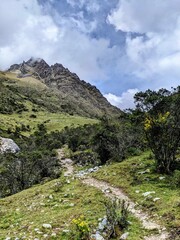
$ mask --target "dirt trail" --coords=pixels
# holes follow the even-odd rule
[[[70,177],[73,173],[73,161],[71,159],[67,158],[64,157],[64,153],[62,149],[59,149],[58,152],[58,157],[62,166],[67,170],[64,172],[64,176],[68,177],[69,175]]]
[[[126,200],[129,204],[129,210],[134,216],[140,220],[144,228],[150,230],[156,229],[159,230],[160,233],[156,235],[149,236],[144,238],[144,240],[162,240],[169,239],[168,234],[163,226],[161,226],[154,221],[152,220],[150,220],[150,216],[146,213],[141,210],[135,208],[136,206],[136,204],[132,201],[129,198],[121,189],[116,187],[112,187],[111,185],[106,182],[94,179],[95,178],[88,177],[84,179],[82,179],[82,181],[83,183],[97,188],[104,192],[105,195],[110,198],[114,198],[115,197],[121,200]]]
[[[155,221],[151,220],[149,215],[143,211],[139,209],[136,209],[136,204],[132,201],[129,198],[120,188],[114,187],[113,187],[108,183],[104,181],[101,181],[91,177],[85,176],[81,178],[80,178],[82,182],[83,183],[87,185],[95,187],[101,190],[107,197],[111,198],[115,198],[115,197],[121,200],[126,200],[129,204],[129,211],[137,218],[141,221],[142,225],[145,229],[151,230],[155,230],[155,229],[159,231],[159,234],[148,236],[143,239],[146,240],[170,240],[168,233],[164,227],[155,222]],[[59,158],[62,165],[66,170],[64,174],[64,176],[72,176],[73,174],[73,163],[71,159],[64,158],[63,150],[60,149],[58,152]]]

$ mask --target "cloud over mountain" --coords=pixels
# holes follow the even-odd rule
[[[104,59],[108,59],[108,55],[113,55],[113,48],[109,49],[109,40],[101,38],[100,39],[90,38],[88,34],[95,26],[95,21],[89,22],[85,21],[82,16],[66,16],[60,15],[57,11],[50,9],[50,10],[55,11],[55,17],[53,18],[50,13],[46,11],[46,6],[40,6],[36,0],[28,2],[24,0],[15,1],[13,0],[2,0],[0,14],[0,18],[1,22],[0,29],[2,29],[2,37],[0,41],[0,55],[1,53],[0,64],[1,68],[5,68],[13,63],[28,59],[31,56],[44,58],[48,63],[57,62],[62,62],[63,64],[79,74],[81,78],[91,81],[98,79],[102,79],[106,78],[106,71],[99,65],[103,64]],[[9,11],[10,4],[12,4],[12,13],[10,10],[10,14],[1,14]]]
[[[0,46],[0,69],[8,68],[10,64],[21,62],[30,58],[31,56],[44,58],[49,64],[56,62],[61,63],[72,71],[77,73],[81,78],[94,84],[102,91],[106,94],[110,93],[115,96],[120,96],[132,89],[144,90],[148,88],[156,89],[163,87],[168,88],[179,85],[180,73],[180,7],[179,0],[113,0],[109,1],[93,0],[66,0],[62,1],[52,0],[2,0],[0,11],[0,29],[1,33]]]

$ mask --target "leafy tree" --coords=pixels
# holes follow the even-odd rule
[[[130,156],[130,149],[134,148],[138,149],[141,148],[140,137],[139,133],[136,130],[132,125],[130,121],[128,120],[123,116],[122,117],[120,122],[119,122],[106,119],[102,120],[102,121],[95,133],[92,139],[93,148],[94,148],[99,155],[101,160],[102,165],[103,164],[105,163],[109,160],[117,161],[121,161],[125,159],[129,154]]]
[[[2,196],[16,193],[30,187],[34,184],[39,183],[42,179],[47,177],[54,178],[59,177],[59,166],[57,158],[49,156],[47,152],[43,153],[40,151],[34,151],[31,153],[23,152],[25,153],[19,153],[15,155],[11,153],[6,154],[1,156],[0,167],[0,189],[1,189],[0,193]]]
[[[145,132],[148,143],[151,149],[155,156],[156,164],[156,168],[158,172],[165,173],[170,173],[173,169],[173,165],[175,161],[176,153],[179,146],[180,140],[180,88],[178,87],[171,92],[165,89],[160,89],[158,92],[149,90],[145,92],[136,93],[135,98],[136,106],[138,110],[144,113],[143,117],[144,127]]]
[[[60,168],[59,161],[54,150],[62,146],[61,139],[61,134],[57,132],[53,132],[50,134],[47,133],[46,128],[44,124],[40,124],[37,131],[32,135],[28,138],[21,135],[21,132],[16,130],[15,132],[11,133],[11,136],[20,147],[21,151],[19,153],[13,154],[12,153],[0,154],[0,196],[4,196],[13,194],[23,190],[30,187],[35,184],[41,182],[44,178],[52,179],[60,176]]]

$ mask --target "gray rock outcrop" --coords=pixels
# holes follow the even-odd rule
[[[4,153],[8,152],[15,153],[20,151],[20,148],[18,146],[13,140],[8,138],[4,138],[0,137],[0,153]]]

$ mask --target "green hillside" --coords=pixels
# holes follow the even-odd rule
[[[46,239],[63,239],[67,240],[72,239],[80,239],[70,237],[70,232],[73,228],[72,220],[77,218],[83,215],[92,232],[98,227],[98,219],[103,218],[105,214],[105,207],[103,203],[105,200],[104,194],[100,191],[88,186],[83,185],[79,180],[74,180],[70,179],[70,181],[61,178],[45,184],[37,186],[7,198],[0,200],[1,213],[0,224],[0,239],[4,239],[7,237],[23,239],[23,237],[26,239],[44,239],[44,235],[47,234]],[[135,240],[148,233],[148,231],[142,230],[139,221],[132,216],[128,219],[134,224],[129,230],[130,232],[130,239]],[[43,228],[43,224],[51,224],[52,228],[50,229]]]
[[[44,239],[67,240],[117,240],[121,239],[134,240],[170,240],[179,240],[180,224],[180,197],[179,193],[180,179],[180,144],[180,112],[178,107],[180,102],[179,88],[169,91],[162,89],[157,92],[149,90],[136,94],[136,109],[123,113],[106,103],[98,90],[90,85],[79,80],[76,75],[71,73],[58,64],[51,67],[47,66],[42,60],[40,65],[36,65],[31,75],[19,75],[12,65],[13,72],[0,73],[0,138],[0,148],[5,138],[12,138],[19,147],[19,151],[15,153],[6,151],[0,153],[0,239],[13,240],[17,239],[38,240]],[[114,115],[102,115],[104,107]],[[64,79],[68,86],[64,91],[62,79]],[[102,109],[96,104],[99,98],[102,102]],[[25,63],[23,71],[30,67],[30,63]],[[44,66],[49,70],[44,72]],[[37,75],[36,69],[42,75]],[[57,80],[55,74],[57,70],[58,74]],[[72,97],[73,89],[74,85],[75,92]],[[45,82],[41,77],[45,75]],[[69,96],[67,91],[70,85]],[[17,65],[18,69],[22,66]]]
[[[105,114],[112,116],[117,116],[121,114],[121,110],[111,105],[107,100],[96,87],[80,79],[76,74],[71,72],[61,64],[57,63],[53,65],[49,65],[42,59],[35,59],[31,58],[26,62],[19,64],[15,64],[11,66],[6,74],[10,79],[16,79],[16,83],[21,86],[21,93],[24,87],[24,94],[35,103],[39,105],[43,105],[45,107],[50,111],[54,111],[55,112],[59,110],[66,112],[70,114],[77,114],[81,116],[97,118],[101,118]]]
[[[154,172],[154,160],[148,151],[140,156],[132,157],[123,162],[119,163],[114,163],[110,165],[102,167],[97,173],[93,174],[94,177],[100,180],[103,180],[113,185],[121,188],[132,199],[140,205],[144,210],[149,212],[156,220],[162,224],[165,224],[167,228],[178,232],[180,225],[180,202],[179,187],[175,185],[178,184],[178,176],[174,177],[162,174],[158,174]],[[142,194],[149,191],[150,195],[145,196]]]
[[[68,110],[68,105],[66,109],[62,109],[60,100],[57,95],[44,84],[36,79],[31,77],[23,78],[17,78],[15,74],[10,73],[4,74],[1,73],[0,78],[0,126],[1,130],[8,130],[13,132],[17,126],[21,129],[22,134],[29,135],[37,129],[37,125],[43,123],[46,125],[48,132],[57,130],[61,131],[64,127],[68,126],[74,127],[85,124],[92,124],[97,123],[97,120],[91,119],[86,117],[82,117],[75,114],[71,113],[71,115],[67,114],[72,110]]]
[[[67,240],[72,239],[81,239],[72,235],[74,231],[73,219],[77,219],[83,215],[85,221],[89,226],[91,234],[95,232],[98,226],[100,219],[102,219],[106,213],[105,201],[106,198],[103,192],[93,187],[82,184],[83,178],[74,178],[74,176],[62,177],[44,184],[38,185],[6,198],[0,200],[1,213],[0,224],[0,239],[4,239],[8,237],[23,239],[63,239]],[[131,199],[138,203],[137,208],[141,208],[151,216],[151,219],[164,226],[171,232],[171,239],[178,239],[177,234],[180,221],[179,210],[178,212],[180,198],[179,197],[179,191],[175,188],[169,188],[170,178],[163,175],[153,174],[153,161],[148,158],[149,153],[145,153],[140,156],[127,159],[125,162],[111,164],[103,167],[98,171],[92,175],[94,178],[111,183],[114,187],[116,186],[123,190]],[[144,239],[145,235],[149,240],[148,236],[158,236],[158,229],[148,230],[143,227],[141,222],[130,213],[128,219],[131,223],[126,229],[121,231],[120,235],[124,232],[128,232],[130,236],[126,239],[135,240]],[[149,191],[153,193],[147,197],[143,196],[142,194]],[[42,224],[50,224],[52,228],[44,228]],[[120,239],[117,237],[112,237],[106,239]],[[160,198],[156,201],[152,200],[157,197]],[[163,177],[161,181],[159,177]],[[85,179],[89,176],[84,176]],[[141,164],[143,160],[144,164]]]
[[[0,210],[1,217],[0,220],[0,239],[4,239],[7,237],[12,237],[12,239],[25,237],[25,239],[33,239],[36,237],[42,239],[44,234],[48,234],[48,239],[68,239],[67,234],[62,230],[69,230],[73,218],[76,218],[81,215],[84,215],[90,224],[95,226],[98,222],[98,218],[103,217],[104,213],[103,204],[101,202],[104,198],[101,192],[89,187],[83,186],[77,180],[67,184],[66,180],[61,178],[39,186],[34,187],[0,201],[1,212]],[[43,224],[45,223],[51,224],[53,228],[51,229],[43,229]],[[57,233],[53,238],[52,233]],[[37,233],[38,231],[43,233]]]

